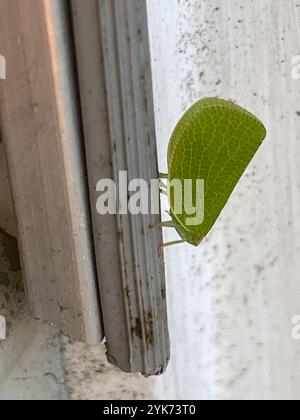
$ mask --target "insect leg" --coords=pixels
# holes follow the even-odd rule
[[[160,179],[159,184],[159,189],[160,193],[166,196],[168,196],[168,188],[166,184]]]
[[[160,247],[163,248],[169,247],[174,245],[186,243],[185,242],[184,240],[177,240],[179,241],[174,241],[162,244],[161,245]]]
[[[167,227],[171,228],[175,228],[177,227],[177,223],[172,220],[170,221],[168,221],[162,222],[162,227],[169,228]]]
[[[185,243],[185,241],[183,240],[177,240],[179,241],[174,241],[166,243],[160,245],[159,252],[160,256],[161,256],[163,252],[163,248],[164,249],[168,247],[174,246],[176,245]]]
[[[165,228],[163,227],[168,228],[166,227],[172,228],[176,228],[177,225],[171,220],[172,221],[165,221],[155,225],[150,225],[149,228]]]
[[[160,193],[163,195],[168,196],[167,190],[166,192],[164,189],[160,188]]]
[[[163,173],[159,173],[159,178],[162,179],[168,179],[168,174]]]

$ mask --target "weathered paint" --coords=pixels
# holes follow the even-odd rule
[[[158,177],[154,113],[147,16],[144,0],[127,1],[109,0],[92,0],[86,2],[72,0],[74,22],[84,130],[93,224],[95,250],[108,358],[115,365],[127,372],[138,372],[148,376],[162,373],[167,367],[170,355],[165,288],[164,259],[157,253],[162,240],[161,230],[148,228],[160,221],[160,215],[111,215],[99,216],[96,206],[99,193],[95,187],[102,178],[118,180],[120,171],[128,171],[128,180],[141,179],[149,181]]]
[[[300,374],[297,368],[300,355],[300,343],[291,339],[292,317],[300,313],[299,253],[300,249],[299,157],[300,153],[299,122],[300,82],[292,79],[291,57],[300,54],[299,22],[300,0],[197,0],[189,1],[149,0],[152,41],[152,55],[154,70],[156,112],[161,171],[166,170],[166,149],[171,132],[178,119],[186,108],[201,97],[215,96],[233,99],[258,115],[266,124],[269,135],[211,234],[200,249],[183,246],[167,250],[167,281],[169,297],[173,355],[171,366],[166,375],[159,380],[158,395],[164,398],[287,399],[300,398]],[[166,232],[167,240],[174,239],[173,233]]]

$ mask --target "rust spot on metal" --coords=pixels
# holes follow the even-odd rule
[[[152,308],[150,308],[146,315],[146,337],[147,345],[153,345],[154,343],[154,328],[153,313]]]
[[[128,286],[128,284],[124,289],[126,296],[129,300],[130,297],[130,290]]]
[[[122,231],[118,231],[117,236],[119,242],[123,242],[124,238],[123,237],[123,232]]]
[[[142,340],[143,336],[142,326],[140,318],[135,318],[134,323],[134,324],[131,329],[133,335],[135,335]]]
[[[145,314],[144,317],[145,326],[145,330],[143,329],[142,324],[140,318],[135,318],[133,322],[133,325],[131,329],[132,334],[136,336],[142,340],[145,336],[147,346],[152,346],[154,343],[154,327],[153,312],[151,307]]]

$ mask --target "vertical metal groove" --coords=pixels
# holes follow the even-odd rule
[[[139,264],[134,264],[136,279],[136,294],[137,292],[136,302],[142,327],[142,335],[143,345],[142,349],[143,355],[144,370],[146,369],[147,363],[147,355],[145,350],[147,346],[146,327],[143,297],[138,282],[141,277],[140,268]],[[118,17],[116,13],[118,9],[117,3],[119,2],[114,0],[114,8],[116,21],[117,35],[118,33],[118,28],[121,27],[122,20],[124,19],[125,33],[129,34],[129,26],[128,19],[129,15],[128,8],[128,2],[123,2],[121,8],[119,4],[119,14],[120,18],[119,21],[120,25],[118,25]],[[135,147],[137,152],[138,158],[134,167],[128,155],[129,150],[128,145],[125,148],[126,161],[131,177],[137,176],[138,177],[141,172],[140,163],[139,148],[138,141]],[[132,247],[134,255],[139,256],[139,249],[137,245],[135,228],[137,224],[133,223],[133,218],[129,218],[130,231]],[[135,101],[135,93],[133,87],[134,83],[133,78],[133,71],[131,71],[128,78],[130,89],[130,96],[132,99],[132,110],[136,112]],[[130,142],[138,140],[137,127],[136,120],[133,129],[134,133],[133,140],[130,136]],[[119,56],[119,75],[122,75],[121,68],[122,64],[120,60],[122,48],[119,41],[118,45],[119,51],[118,58]],[[122,82],[122,77],[120,77],[120,85],[121,91],[126,92],[126,87]],[[129,68],[133,70],[133,65],[130,53],[128,56]],[[129,50],[132,51],[130,47],[131,40],[130,35],[125,41],[129,46]],[[126,107],[123,102],[123,114],[126,114]],[[119,34],[118,39],[124,40],[121,34]],[[125,101],[125,97],[123,96],[123,101]],[[140,261],[138,256],[137,260]],[[124,128],[124,134],[125,132],[125,126]]]
[[[146,179],[150,186],[150,181],[158,176],[149,44],[147,22],[146,2],[142,0],[90,0],[83,5],[81,0],[72,0],[81,90],[90,186],[93,207],[96,207],[94,188],[101,175],[94,157],[98,153],[105,153],[107,162],[112,161],[111,176],[117,181],[119,172],[127,169],[129,181],[136,178]],[[158,248],[162,240],[162,232],[149,229],[149,225],[159,222],[160,216],[125,215],[109,216],[105,219],[94,211],[93,219],[102,308],[109,360],[124,370],[130,372],[140,372],[146,375],[153,375],[161,373],[165,370],[169,360],[169,341],[165,292],[164,261],[158,255]],[[114,276],[109,275],[110,271],[107,266],[108,255],[113,255],[114,267]],[[93,50],[87,42],[87,38],[96,40],[97,36],[98,42],[93,42]],[[99,116],[105,108],[106,117],[99,122]],[[111,223],[111,230],[106,229],[106,223]],[[92,100],[88,92],[93,87]],[[87,68],[86,61],[93,65]],[[95,17],[96,9],[99,14]],[[100,73],[102,78],[99,83]]]

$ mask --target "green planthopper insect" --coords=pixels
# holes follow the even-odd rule
[[[197,247],[212,228],[231,195],[235,187],[266,136],[266,130],[262,123],[251,113],[230,101],[214,98],[208,98],[199,101],[186,112],[176,127],[171,137],[168,149],[168,174],[160,174],[160,178],[168,179],[168,185],[162,192],[168,195],[170,204],[170,212],[171,220],[162,223],[158,226],[175,228],[182,240],[161,245],[164,247],[186,242]],[[181,212],[177,211],[176,195],[170,186],[174,180],[191,180],[194,186],[197,180],[204,180],[203,207],[203,217],[199,224],[187,224],[191,214],[183,208]],[[197,206],[197,198],[195,189],[193,187],[192,198],[193,204]]]

